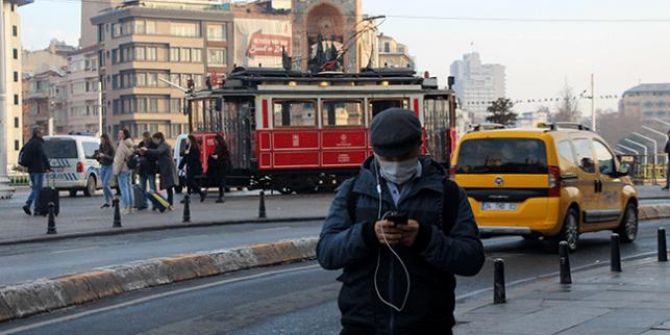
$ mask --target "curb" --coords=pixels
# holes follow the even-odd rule
[[[316,258],[317,237],[287,240],[238,248],[157,258],[133,262],[126,264],[95,269],[92,271],[67,275],[50,279],[43,279],[28,283],[0,287],[0,322],[21,318],[66,307],[82,304],[140,289],[228,273],[241,270],[287,263],[298,262]]]
[[[56,241],[86,237],[109,236],[121,235],[164,230],[210,227],[219,226],[246,224],[267,224],[291,222],[325,221],[325,216],[315,216],[313,217],[302,217],[270,219],[235,220],[225,221],[212,221],[189,223],[169,224],[165,225],[144,227],[117,228],[112,230],[75,233],[52,235],[47,235],[36,237],[14,240],[10,240],[0,241],[0,246],[7,246],[34,243]]]
[[[662,205],[656,204],[654,205],[647,205],[639,206],[639,216],[638,216],[640,220],[652,220],[657,219],[670,218],[670,205]]]

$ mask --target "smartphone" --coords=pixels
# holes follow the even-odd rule
[[[387,220],[394,223],[394,226],[406,225],[408,222],[408,215],[405,213],[401,213],[393,212],[386,216],[386,220]]]

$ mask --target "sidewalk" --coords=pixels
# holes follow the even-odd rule
[[[658,185],[637,185],[635,186],[639,194],[640,199],[661,199],[666,198],[670,201],[670,192],[662,190],[662,187],[665,186],[665,183],[662,183]]]
[[[259,220],[259,195],[227,196],[224,204],[214,204],[215,196],[211,194],[205,203],[199,203],[199,196],[193,196],[191,206],[191,224],[182,224],[183,206],[180,202],[182,195],[175,195],[175,211],[161,214],[150,210],[141,211],[128,215],[122,215],[122,228],[112,228],[113,220],[113,209],[99,209],[102,199],[100,195],[89,198],[81,197],[71,198],[61,192],[60,207],[60,215],[55,218],[58,235],[46,235],[48,218],[28,216],[20,209],[27,194],[18,193],[11,201],[0,202],[0,244],[7,244],[19,241],[38,241],[46,239],[95,234],[115,234],[121,232],[140,230],[153,230],[176,227],[201,226],[211,224],[228,224],[254,222],[320,220],[326,215],[334,194],[297,195],[289,196],[267,195],[265,200],[267,219]]]
[[[504,335],[578,334],[583,335],[589,334],[628,335],[634,334],[657,335],[670,335],[670,263],[658,263],[655,258],[635,261],[623,262],[623,273],[611,273],[609,266],[572,274],[572,285],[560,285],[558,277],[540,280],[523,286],[508,288],[507,304],[492,305],[492,292],[488,298],[457,304],[455,334]]]

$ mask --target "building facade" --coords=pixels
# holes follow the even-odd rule
[[[30,138],[33,127],[39,127],[43,129],[45,133],[50,135],[63,133],[67,124],[67,114],[66,110],[67,96],[66,74],[64,70],[52,69],[43,72],[32,74],[26,74],[24,77],[25,82],[23,100],[23,118],[24,122],[23,133],[23,137],[24,141]]]
[[[67,67],[68,63],[68,56],[78,50],[75,47],[68,45],[64,42],[53,39],[47,48],[40,50],[22,50],[22,72],[25,74],[34,74],[46,71],[50,69],[58,69]]]
[[[380,67],[399,68],[408,68],[415,69],[415,64],[413,58],[409,55],[407,46],[398,42],[393,37],[382,34],[378,35],[378,62]]]
[[[168,81],[185,88],[189,79],[193,79],[196,88],[203,87],[206,73],[227,73],[232,66],[232,59],[228,43],[232,38],[232,16],[229,6],[223,6],[220,1],[193,1],[173,3],[162,1],[134,1],[105,11],[91,20],[97,28],[98,48],[98,72],[103,84],[104,108],[103,114],[106,132],[116,133],[120,128],[128,128],[135,137],[146,131],[163,132],[169,139],[188,131],[187,118],[183,113],[184,92],[168,84]]]
[[[347,50],[342,59],[343,71],[351,73],[358,72],[360,68],[367,65],[367,55],[361,42],[360,31],[364,25],[360,0],[340,0],[334,1],[312,0],[294,0],[292,4],[293,18],[293,43],[292,54],[297,68],[306,72],[309,68],[309,61],[315,57],[318,49],[319,40],[325,48],[333,46],[339,50]]]
[[[91,19],[96,16],[97,16],[103,11],[113,8],[122,4],[124,0],[98,0],[94,1],[81,1],[81,16],[80,31],[79,48],[87,48],[91,46],[97,45],[98,39],[96,26],[92,24]]]
[[[34,2],[26,0],[14,0],[10,1],[4,0],[2,4],[2,31],[3,53],[1,66],[4,74],[2,88],[5,100],[1,102],[0,125],[1,129],[0,134],[0,155],[3,155],[0,159],[0,178],[4,177],[7,168],[11,169],[17,165],[19,151],[23,144],[22,133],[23,122],[22,117],[22,65],[21,61],[22,55],[20,34],[21,28],[18,7]]]
[[[101,130],[99,124],[99,110],[101,106],[98,101],[98,88],[99,84],[98,65],[98,51],[96,46],[91,46],[80,50],[69,57],[69,64],[64,86],[66,87],[68,97],[66,105],[65,126],[62,132],[97,133]]]
[[[487,108],[491,102],[506,95],[505,88],[505,66],[497,64],[482,64],[478,53],[475,52],[464,55],[462,60],[458,60],[452,63],[451,68],[451,75],[457,79],[454,87],[461,106],[465,110],[469,113],[471,120],[475,123],[480,123],[485,121],[487,114]]]
[[[650,124],[655,122],[654,119],[660,119],[666,122],[670,122],[670,83],[660,83],[656,84],[641,84],[625,91],[622,95],[619,105],[620,112],[625,115],[638,117],[643,124]]]

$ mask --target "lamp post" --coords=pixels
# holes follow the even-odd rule
[[[638,142],[632,140],[628,138],[624,138],[624,141],[636,146],[642,148],[644,153],[644,165],[647,165],[648,163],[648,148],[644,145]]]

